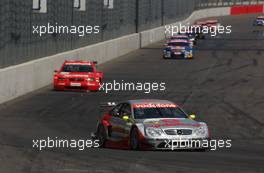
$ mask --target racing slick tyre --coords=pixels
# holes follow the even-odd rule
[[[137,130],[137,128],[133,128],[131,131],[130,136],[130,146],[132,150],[138,150],[139,148],[139,139],[138,141],[139,136]]]
[[[97,131],[97,138],[99,141],[99,147],[101,148],[105,147],[105,146],[107,139],[107,135],[105,129],[103,125],[99,125]]]
[[[54,84],[52,90],[55,91],[60,91]]]

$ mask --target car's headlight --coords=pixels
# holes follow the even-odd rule
[[[158,128],[148,127],[147,129],[146,127],[146,132],[147,136],[154,137],[158,137],[164,134],[165,133],[161,130],[163,129]]]
[[[96,80],[93,78],[88,78],[87,80],[88,82],[92,82]]]
[[[207,126],[199,126],[201,127],[197,127],[194,131],[194,133],[195,135],[204,137],[208,136],[208,130]]]

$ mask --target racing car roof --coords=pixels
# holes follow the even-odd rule
[[[176,105],[176,104],[172,102],[167,100],[151,99],[141,99],[137,100],[128,100],[127,102],[133,105],[164,105],[164,106],[168,105],[172,105],[176,107],[178,107],[178,105]]]
[[[206,21],[197,21],[193,24],[197,25],[201,25],[206,24]]]
[[[66,60],[64,63],[64,64],[69,65],[88,65],[95,64],[98,62],[90,61],[76,60]]]
[[[258,16],[257,19],[264,19],[264,16]]]
[[[218,23],[218,20],[214,19],[210,20],[207,20],[206,23]]]
[[[170,43],[180,43],[178,42],[188,43],[188,41],[186,40],[178,39],[174,39],[176,40],[171,40],[167,42]]]

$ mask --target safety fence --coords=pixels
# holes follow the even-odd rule
[[[219,6],[225,6],[245,4],[256,4],[263,3],[263,0],[242,1],[234,0],[22,0],[0,0],[0,68],[2,68],[63,52],[93,44],[108,40],[130,34],[135,33],[154,28],[167,24],[182,20],[188,16],[195,10],[203,8],[209,8]],[[64,27],[75,27],[79,34],[60,33],[46,34],[39,35],[35,28],[43,28],[48,26],[59,27],[66,30]],[[101,32],[88,34],[83,34],[87,26],[92,33],[98,25]]]

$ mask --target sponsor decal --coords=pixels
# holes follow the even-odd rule
[[[178,106],[174,104],[154,104],[150,103],[148,104],[133,104],[133,107],[136,108],[175,108]]]

